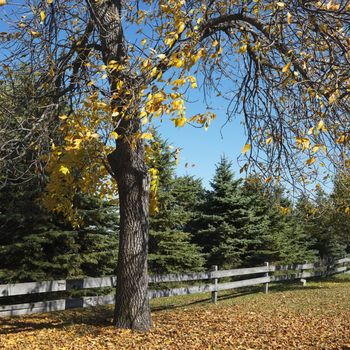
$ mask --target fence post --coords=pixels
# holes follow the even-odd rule
[[[301,277],[300,282],[302,283],[303,287],[305,287],[307,282],[306,278],[304,278],[303,274],[304,270],[302,266],[301,271]],[[306,262],[305,260],[303,264],[307,264],[307,260]]]
[[[268,294],[269,288],[269,283],[267,282],[265,284],[264,282],[264,286],[263,289],[265,294]],[[265,262],[264,264],[268,269],[269,267],[269,262]],[[264,276],[267,277],[269,277],[269,272],[267,271]]]
[[[213,303],[215,303],[217,302],[218,294],[217,290],[218,278],[214,278],[213,277],[212,282],[214,285],[214,291],[212,291],[211,295],[211,299]],[[217,265],[213,265],[211,268],[211,272],[218,271],[218,267]]]

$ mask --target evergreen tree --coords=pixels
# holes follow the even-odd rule
[[[350,172],[344,169],[343,172],[337,174],[334,181],[334,187],[333,191],[331,195],[331,199],[333,210],[330,212],[332,213],[331,220],[333,231],[334,240],[337,242],[338,251],[337,252],[336,257],[342,257],[350,252]]]
[[[117,236],[111,232],[116,228],[117,210],[101,200],[79,196],[74,204],[84,219],[80,227],[76,229],[60,217],[44,210],[39,201],[45,189],[45,175],[39,171],[43,166],[41,159],[36,153],[41,151],[45,153],[57,139],[56,129],[59,125],[59,119],[51,122],[49,126],[42,125],[47,132],[40,141],[40,146],[32,147],[34,142],[38,142],[36,133],[27,136],[27,132],[43,114],[32,99],[30,103],[27,97],[33,94],[37,78],[31,75],[28,67],[22,67],[22,70],[10,75],[8,80],[0,82],[4,94],[0,94],[0,126],[4,128],[10,126],[11,133],[4,133],[0,136],[4,144],[12,145],[13,149],[10,153],[8,147],[0,147],[0,256],[1,262],[0,283],[86,276],[94,276],[113,273],[112,266],[115,266]],[[58,112],[64,108],[60,106]]]
[[[158,156],[155,157],[153,166],[157,167],[160,175],[158,193],[158,200],[159,212],[152,215],[150,222],[149,261],[149,267],[151,272],[156,273],[171,273],[187,271],[198,271],[202,269],[204,260],[198,246],[192,243],[190,233],[186,231],[186,225],[193,216],[193,209],[196,203],[199,199],[203,191],[200,180],[188,176],[178,177],[174,176],[175,166],[175,161],[171,151],[167,142],[157,137],[155,147],[159,148]]]
[[[336,184],[334,191],[331,195],[326,194],[322,189],[318,189],[316,198],[313,202],[304,196],[299,199],[297,206],[297,215],[303,226],[304,231],[309,233],[313,239],[313,246],[318,252],[321,259],[327,261],[342,257],[347,253],[348,242],[344,235],[347,231],[350,225],[350,220],[341,203],[344,192],[338,192]]]
[[[247,207],[249,211],[249,222],[246,229],[249,242],[247,249],[244,255],[243,266],[256,266],[261,265],[265,262],[271,262],[278,261],[280,257],[280,243],[282,234],[281,230],[273,230],[272,219],[273,214],[272,211],[272,203],[271,198],[258,177],[251,177],[246,179],[242,187],[242,192],[247,200]]]
[[[73,278],[85,276],[96,276],[113,274],[114,270],[116,254],[111,254],[111,248],[114,253],[117,247],[116,227],[115,223],[117,216],[115,207],[94,198],[79,198],[79,211],[85,219],[80,227],[76,229],[57,216],[46,212],[40,205],[38,198],[38,190],[32,191],[22,186],[21,192],[17,186],[15,191],[9,191],[6,187],[0,191],[0,258],[2,262],[0,273],[0,278],[3,283],[7,282],[30,281],[64,278]]]
[[[248,247],[247,226],[249,222],[248,201],[243,195],[240,186],[241,180],[235,180],[231,168],[231,164],[226,157],[222,157],[220,161],[217,165],[215,174],[211,184],[212,190],[207,192],[206,199],[203,204],[199,207],[201,213],[192,221],[191,225],[194,232],[194,242],[201,246],[207,258],[207,266],[217,265],[221,268],[231,268],[241,265],[243,257]]]

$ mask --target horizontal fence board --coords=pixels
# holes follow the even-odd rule
[[[238,288],[260,284],[270,282],[270,277],[261,277],[252,279],[239,281],[224,283],[220,283],[216,285],[210,284],[199,286],[195,286],[178,288],[162,290],[150,290],[149,293],[150,299],[156,298],[173,296],[194,294],[201,293],[216,291],[232,289]]]
[[[350,263],[350,258],[341,258],[343,259],[339,259],[335,261],[336,264],[349,263]]]
[[[109,287],[115,287],[116,283],[116,276],[109,276],[107,277],[99,277],[97,278],[91,277],[83,279],[63,280],[36,282],[19,283],[13,284],[0,285],[0,297],[32,294],[75,290],[80,289],[96,288]]]
[[[342,267],[337,267],[330,270],[331,275],[332,274],[335,274],[347,271],[348,269],[348,267],[344,266]]]
[[[334,268],[330,270],[326,271],[318,271],[310,272],[304,271],[301,273],[297,273],[285,275],[276,276],[271,276],[271,282],[283,281],[290,280],[305,278],[318,277],[323,276],[332,275],[347,271],[347,267],[337,267],[339,268]]]
[[[55,300],[41,302],[25,303],[21,304],[0,306],[0,317],[12,316],[27,315],[35,313],[42,313],[56,311],[61,311],[76,308],[83,308],[102,305],[113,304],[115,300],[115,294],[108,294],[110,295],[99,296],[95,296],[78,298],[74,298]]]
[[[83,288],[92,288],[111,287],[115,287],[116,285],[116,276],[107,276],[109,277],[95,278],[85,278],[84,281]]]
[[[303,278],[303,274],[301,273],[297,273],[295,274],[294,274],[271,276],[271,282],[285,281],[299,279]]]
[[[62,291],[66,290],[66,280],[58,280],[56,281],[30,282],[24,283],[9,284],[5,285],[0,285],[0,297],[20,295],[28,294],[41,293],[53,292]]]
[[[312,269],[318,266],[317,264],[311,263],[306,263],[304,264],[297,264],[283,265],[279,265],[275,267],[275,271],[280,271],[297,270],[303,270]]]
[[[238,281],[231,282],[225,283],[220,283],[217,285],[217,289],[218,291],[225,290],[234,289],[249,286],[261,284],[270,282],[270,278],[268,275],[267,277],[253,278],[253,279]]]
[[[198,273],[177,274],[155,275],[150,275],[149,278],[149,283],[171,282],[191,281],[196,280],[202,280],[211,279],[213,276],[213,272],[200,272]]]
[[[149,297],[150,299],[157,298],[175,296],[183,295],[196,294],[201,293],[210,292],[214,290],[214,285],[212,284],[206,284],[208,285],[196,286],[186,287],[169,289],[161,290],[150,290],[149,293]]]
[[[237,276],[249,275],[250,274],[265,273],[270,271],[274,271],[275,266],[260,266],[262,267],[243,268],[228,270],[221,270],[211,272],[211,277],[214,278],[230,277]]]
[[[60,300],[55,300],[42,302],[28,303],[12,305],[0,306],[0,317],[13,316],[27,315],[35,313],[40,313],[56,311],[65,310],[66,308],[66,300],[62,299]]]
[[[67,286],[66,290],[68,291],[70,290],[83,289],[96,288],[111,287],[115,287],[116,285],[116,276],[108,276],[104,277],[90,277],[82,279],[67,280]]]

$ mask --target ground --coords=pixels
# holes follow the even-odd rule
[[[152,302],[154,326],[150,333],[131,332],[126,330],[117,330],[111,326],[112,308],[68,311],[22,317],[0,319],[0,349],[42,350],[71,349],[179,349],[183,350],[198,349],[284,349],[329,349],[350,350],[350,275],[343,275],[336,278],[308,283],[306,287],[295,284],[284,284],[272,286],[269,294],[265,295],[257,289],[235,291],[221,295],[217,304],[211,304],[208,299],[209,294],[203,295],[159,299]]]

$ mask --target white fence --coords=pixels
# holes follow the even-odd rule
[[[181,274],[151,275],[149,279],[149,284],[171,282],[206,281],[205,284],[158,290],[149,289],[149,299],[156,298],[192,294],[211,292],[213,302],[217,302],[217,296],[219,291],[227,290],[262,284],[267,294],[269,282],[274,282],[300,279],[305,282],[306,278],[327,276],[342,273],[350,273],[350,258],[344,258],[327,265],[316,263],[311,263],[276,266],[267,263],[263,266],[228,270],[218,270],[216,265],[211,271],[206,272]],[[109,277],[77,279],[73,280],[61,280],[0,285],[0,298],[32,294],[59,292],[107,287],[114,287],[116,283],[116,276]],[[36,302],[0,306],[0,317],[46,312],[110,304],[114,304],[114,294],[105,295]],[[219,278],[230,277],[244,277],[250,275],[256,275],[251,278],[229,282],[218,283]]]

